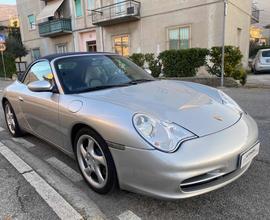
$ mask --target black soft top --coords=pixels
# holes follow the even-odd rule
[[[49,61],[51,61],[55,59],[56,58],[64,57],[68,56],[77,55],[91,55],[95,54],[104,55],[115,55],[114,53],[100,52],[72,52],[68,53],[61,53],[48,55],[40,58],[39,60],[41,59],[45,59]]]

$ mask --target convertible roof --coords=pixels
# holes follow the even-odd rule
[[[76,55],[91,55],[95,54],[104,55],[115,55],[114,53],[100,52],[72,52],[70,53],[61,53],[48,55],[40,58],[41,59],[47,59],[45,60],[51,61],[56,58],[69,56]]]

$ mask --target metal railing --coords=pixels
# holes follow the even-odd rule
[[[62,33],[67,33],[72,32],[72,30],[71,19],[67,18],[60,18],[62,19],[51,20],[38,24],[39,30],[40,37],[41,36],[48,36],[57,34]]]
[[[137,1],[131,0],[127,0],[125,1],[113,4],[99,8],[92,10],[91,9],[92,17],[92,22],[93,24],[97,24],[106,23],[106,21],[119,20],[121,20],[121,18],[131,18],[132,21],[135,17],[135,19],[139,19],[140,15],[140,7],[141,3]]]

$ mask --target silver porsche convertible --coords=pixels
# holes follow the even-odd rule
[[[238,104],[222,91],[198,84],[186,82],[169,80],[156,80],[143,70],[127,59],[118,55],[106,53],[69,53],[71,54],[51,55],[40,59],[31,64],[23,76],[5,89],[2,103],[8,128],[11,134],[15,137],[30,133],[52,144],[67,154],[75,158],[85,180],[94,191],[104,194],[109,192],[118,186],[123,189],[165,199],[178,199],[190,197],[211,191],[226,185],[241,176],[248,168],[259,151],[258,130],[256,123]]]

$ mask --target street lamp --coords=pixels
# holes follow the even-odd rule
[[[221,69],[222,67],[221,72],[221,87],[225,86],[224,85],[224,77],[225,73],[224,75],[225,67],[225,42],[226,26],[226,17],[228,13],[228,0],[224,0],[224,11],[223,22],[223,26],[222,43],[222,60]]]

